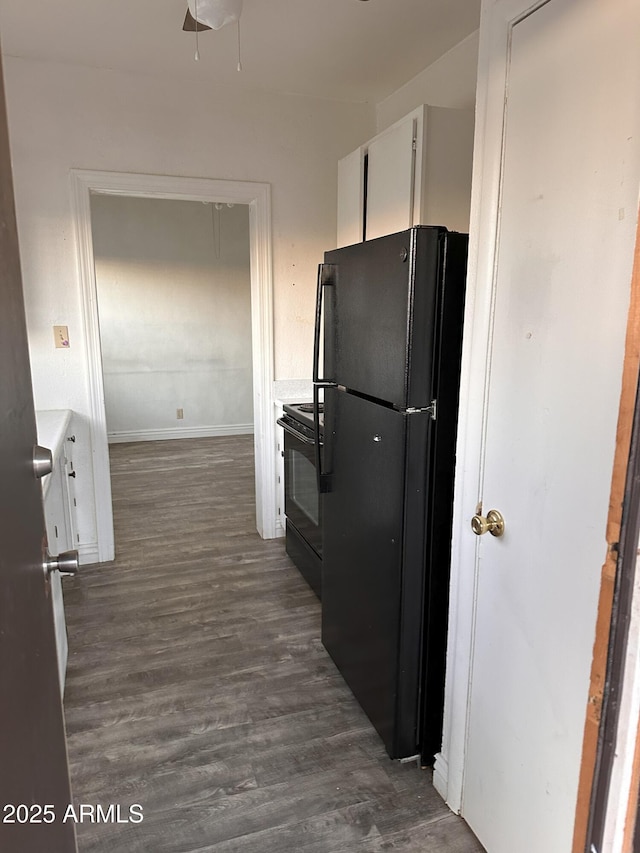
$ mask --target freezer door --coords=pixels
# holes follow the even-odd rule
[[[418,712],[422,657],[423,594],[425,581],[426,495],[431,418],[425,413],[405,414],[337,389],[327,389],[325,396],[325,445],[331,470],[329,491],[324,495],[324,535],[322,641],[353,692],[381,736],[390,756],[396,758],[416,754],[419,741],[419,721]]]
[[[445,229],[434,227],[416,227],[407,231],[325,253],[325,264],[330,274],[325,282],[325,372],[328,378],[349,389],[389,403],[399,408],[428,406],[435,395],[433,387],[434,353],[436,346],[438,308],[442,286],[447,233]]]

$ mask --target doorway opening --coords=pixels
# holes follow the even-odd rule
[[[253,434],[253,412],[249,220],[247,205],[139,198],[91,194],[91,211],[108,439],[110,443]]]
[[[105,388],[91,217],[91,198],[101,195],[122,196],[143,199],[162,199],[204,202],[215,205],[247,205],[249,217],[250,288],[252,356],[251,360],[256,502],[256,527],[263,539],[276,536],[276,497],[274,428],[271,397],[273,374],[271,232],[270,219],[270,186],[262,183],[74,170],[71,174],[75,225],[79,250],[79,262],[91,404],[91,433],[94,463],[93,467],[99,562],[112,561],[115,554],[108,444],[108,429],[105,402]]]

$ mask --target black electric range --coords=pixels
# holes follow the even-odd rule
[[[314,419],[314,404],[311,402],[306,403],[286,404],[283,407],[284,413],[294,420],[312,430],[315,430]],[[324,420],[323,407],[323,403],[318,403],[319,415],[320,437],[322,438]]]
[[[323,422],[322,403],[319,404],[318,423],[314,418],[314,408],[312,403],[284,404],[282,417],[277,420],[284,431],[284,465],[285,481],[286,551],[316,594],[321,598],[322,542],[322,504],[318,484],[318,468],[323,436]]]

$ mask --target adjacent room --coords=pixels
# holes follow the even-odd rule
[[[253,433],[253,410],[249,219],[247,206],[216,202],[206,203],[93,194],[91,198],[91,217],[108,443]]]

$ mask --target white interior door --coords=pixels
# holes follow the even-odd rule
[[[605,529],[615,438],[639,186],[638,119],[640,8],[635,0],[549,0],[533,9],[523,0],[485,1],[480,72],[479,88],[486,87],[485,148],[492,142],[503,154],[481,190],[475,218],[477,265],[473,371],[486,391],[464,427],[483,435],[476,467],[465,472],[467,501],[459,527],[461,571],[471,572],[475,557],[475,627],[473,632],[462,813],[490,853],[568,853],[571,847],[601,568],[606,552]],[[501,510],[507,525],[503,538],[474,537],[468,522],[476,508],[468,499],[473,488],[484,510]]]

